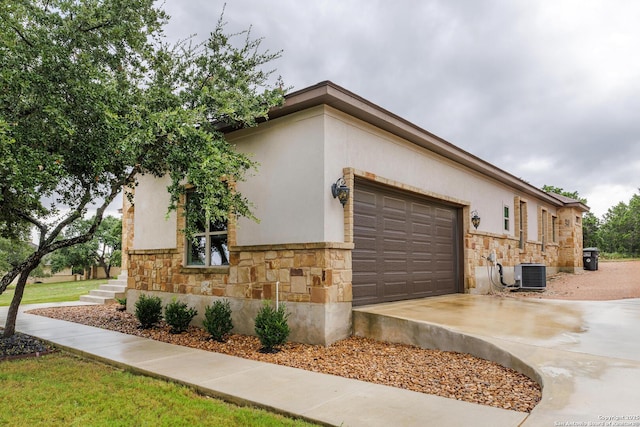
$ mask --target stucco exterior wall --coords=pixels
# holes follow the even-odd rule
[[[514,196],[520,194],[508,187],[425,149],[349,116],[330,107],[325,107],[326,115],[325,169],[328,174],[325,178],[325,186],[329,189],[331,181],[342,175],[342,169],[346,166],[410,186],[418,188],[442,200],[451,201],[478,211],[482,219],[478,230],[493,233],[514,236]],[[336,229],[342,227],[341,213],[336,214],[332,208],[336,205],[332,201],[327,207],[327,216],[333,220],[327,227]],[[511,218],[509,232],[503,230],[503,209],[505,205],[509,206]],[[528,221],[528,236],[538,236],[538,226],[536,221]],[[529,201],[529,210],[535,214],[540,203],[533,199]],[[549,211],[555,214],[555,207],[541,204]]]
[[[168,214],[168,209],[170,198],[167,188],[170,182],[169,177],[157,178],[150,175],[139,176],[139,184],[136,188],[135,195],[135,203],[133,229],[134,240],[130,249],[143,250],[170,248],[176,248],[176,230],[177,222],[175,210]]]
[[[257,170],[243,182],[237,183],[237,188],[254,206],[253,211],[260,223],[244,218],[238,218],[237,245],[255,245],[334,241],[342,241],[342,236],[334,235],[325,230],[324,207],[328,190],[323,184],[324,168],[323,142],[325,138],[322,113],[321,109],[314,109],[263,124],[258,130],[254,129],[243,130],[230,135],[229,140],[241,152],[250,154],[252,159],[259,163]]]

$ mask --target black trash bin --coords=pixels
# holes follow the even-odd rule
[[[584,248],[583,253],[583,268],[586,270],[591,270],[593,271],[598,270],[598,262],[599,252],[598,248],[594,247]]]

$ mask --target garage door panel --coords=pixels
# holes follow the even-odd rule
[[[396,256],[406,257],[406,245],[407,247],[406,241],[399,241],[399,240],[384,238],[386,239],[382,239],[385,249],[385,257],[397,255]]]
[[[399,215],[404,215],[407,209],[406,205],[406,201],[402,198],[393,196],[386,195],[382,195],[382,208],[390,214],[393,214],[394,212]],[[380,197],[380,193],[376,193],[378,196],[378,200]]]
[[[405,274],[407,273],[407,261],[403,259],[393,259],[385,258],[382,263],[384,270],[384,274],[400,273]]]
[[[361,297],[363,299],[367,299],[371,301],[374,301],[378,299],[378,287],[376,282],[360,287]]]
[[[453,220],[455,217],[455,211],[448,208],[445,208],[437,206],[435,208],[435,213],[436,217],[441,218],[447,218]]]
[[[377,241],[374,235],[370,237],[360,237],[354,240],[355,245],[359,247],[360,249],[358,250],[376,252],[376,249]]]
[[[396,234],[399,233],[403,235],[406,234],[406,224],[403,220],[397,219],[391,219],[385,218],[383,224],[383,232],[386,233]]]
[[[377,228],[376,217],[368,215],[354,215],[354,223],[358,226],[353,228],[363,231],[370,230],[371,232],[375,232]]]
[[[411,227],[411,231],[415,240],[421,238],[425,239],[430,240],[433,233],[433,229],[430,225],[424,224],[417,224],[413,223]]]
[[[377,203],[377,193],[373,190],[368,190],[363,188],[356,195],[354,192],[354,201],[359,203],[361,205],[375,206]]]
[[[375,184],[371,184],[356,180],[354,195],[354,236],[355,248],[353,252],[353,304],[358,305],[423,297],[457,292],[458,287],[457,256],[457,209],[439,204],[430,200]]]
[[[389,296],[403,296],[407,294],[408,283],[406,279],[402,278],[398,278],[391,276],[386,277],[387,280],[384,287],[384,295],[388,297]]]
[[[411,213],[414,215],[418,216],[431,217],[433,214],[434,210],[431,206],[423,204],[424,203],[418,203],[412,202],[411,205]]]

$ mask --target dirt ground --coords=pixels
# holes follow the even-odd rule
[[[541,292],[510,292],[509,296],[518,297],[571,300],[611,300],[631,298],[640,298],[640,261],[600,261],[598,271],[581,270],[573,274],[559,273],[548,278],[546,290]]]

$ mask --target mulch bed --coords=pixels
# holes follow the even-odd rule
[[[54,352],[55,350],[53,347],[31,336],[19,333],[15,333],[13,336],[8,338],[0,337],[0,361],[8,360],[12,360],[29,357],[37,357]]]

